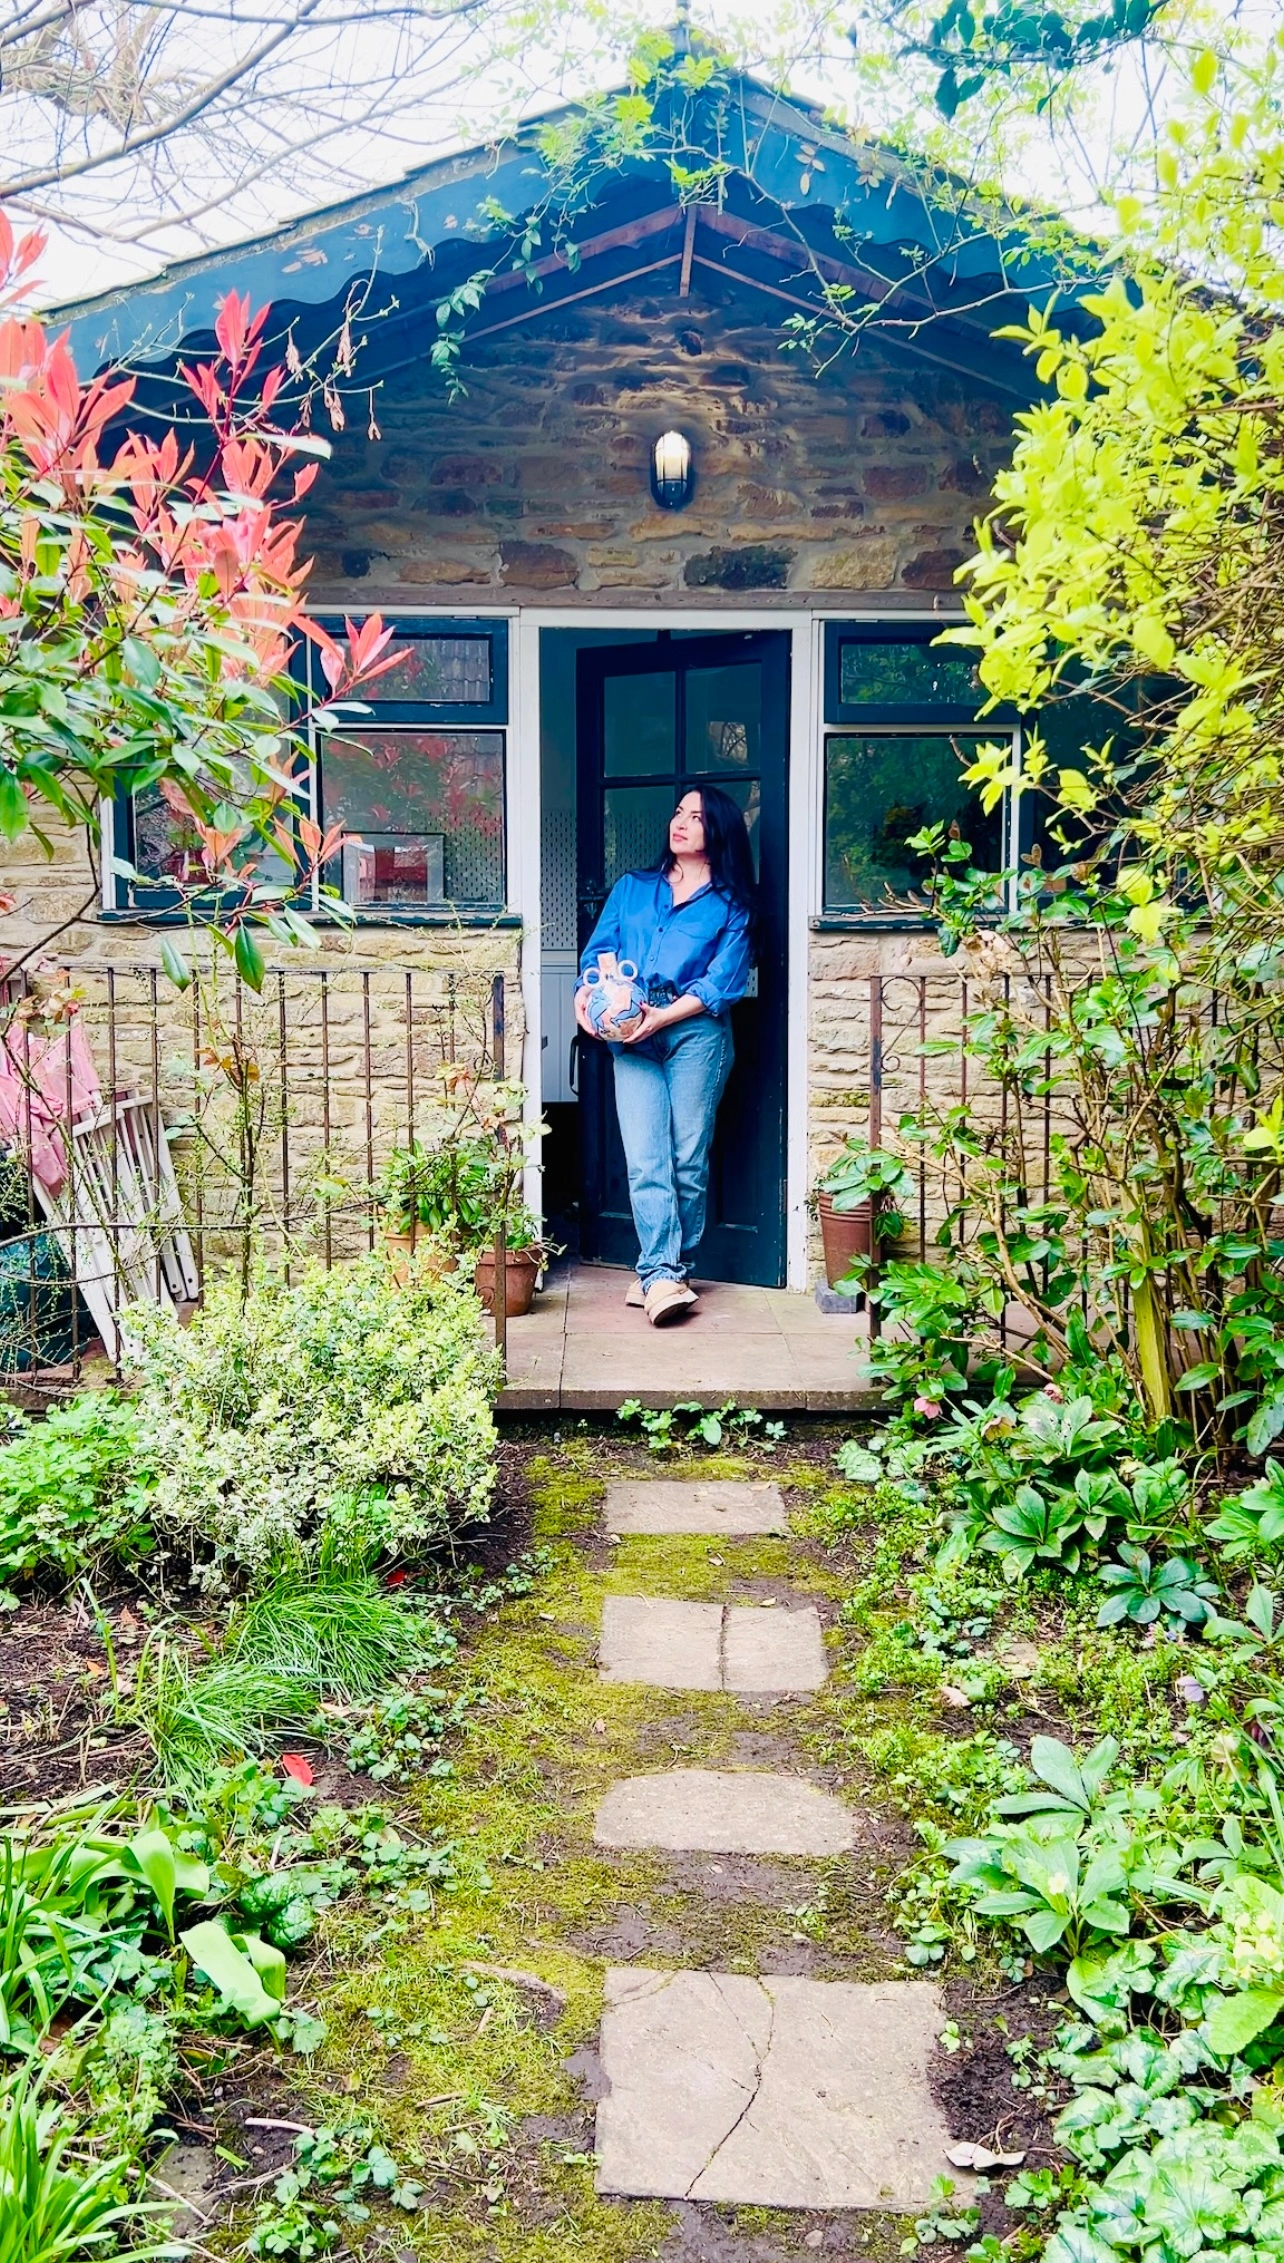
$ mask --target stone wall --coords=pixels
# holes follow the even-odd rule
[[[451,404],[426,364],[391,375],[373,401],[374,433],[346,428],[309,498],[309,533],[316,550],[315,595],[332,602],[469,603],[770,602],[773,593],[813,593],[840,603],[849,593],[892,593],[902,606],[948,594],[974,518],[1011,446],[1012,403],[873,334],[818,375],[803,355],[788,352],[768,301],[699,277],[690,297],[622,295],[551,313],[465,348],[466,398]],[[693,445],[697,489],[681,512],[660,511],[649,494],[650,445],[670,425],[685,431]]]

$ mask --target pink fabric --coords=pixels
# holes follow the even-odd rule
[[[66,1156],[62,1126],[69,1098],[73,1122],[101,1106],[102,1094],[88,1043],[78,1018],[71,1019],[47,1035],[36,1034],[30,1023],[12,1020],[0,1039],[0,1142],[27,1160],[34,1177],[52,1194],[58,1193],[66,1176]]]

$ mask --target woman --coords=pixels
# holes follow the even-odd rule
[[[748,837],[741,811],[726,792],[709,785],[684,794],[669,825],[667,846],[656,866],[617,881],[583,953],[574,1009],[580,1029],[595,1037],[588,1011],[585,972],[604,952],[634,963],[648,1004],[627,1038],[611,1042],[617,1110],[628,1170],[631,1208],[640,1246],[637,1277],[625,1301],[642,1307],[655,1327],[684,1318],[697,1301],[688,1279],[705,1224],[710,1152],[716,1113],[734,1058],[729,1010],[745,992],[753,959],[756,890]]]

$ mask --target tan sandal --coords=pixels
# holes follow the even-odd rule
[[[670,1325],[686,1316],[696,1302],[695,1294],[681,1282],[669,1279],[660,1279],[653,1282],[645,1293],[644,1308],[649,1322],[657,1327]]]
[[[626,1293],[625,1302],[626,1307],[634,1309],[645,1309],[645,1295],[640,1278],[634,1274]]]

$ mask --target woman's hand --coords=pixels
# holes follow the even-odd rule
[[[589,1014],[587,988],[581,984],[574,992],[573,1002],[575,1018],[581,1031],[590,1038],[597,1038],[599,1034],[593,1025]]]
[[[668,1025],[673,1018],[672,1009],[657,1007],[647,1004],[643,1008],[638,1020],[630,1029],[618,1031],[618,1040],[626,1045],[637,1043],[653,1036]]]

